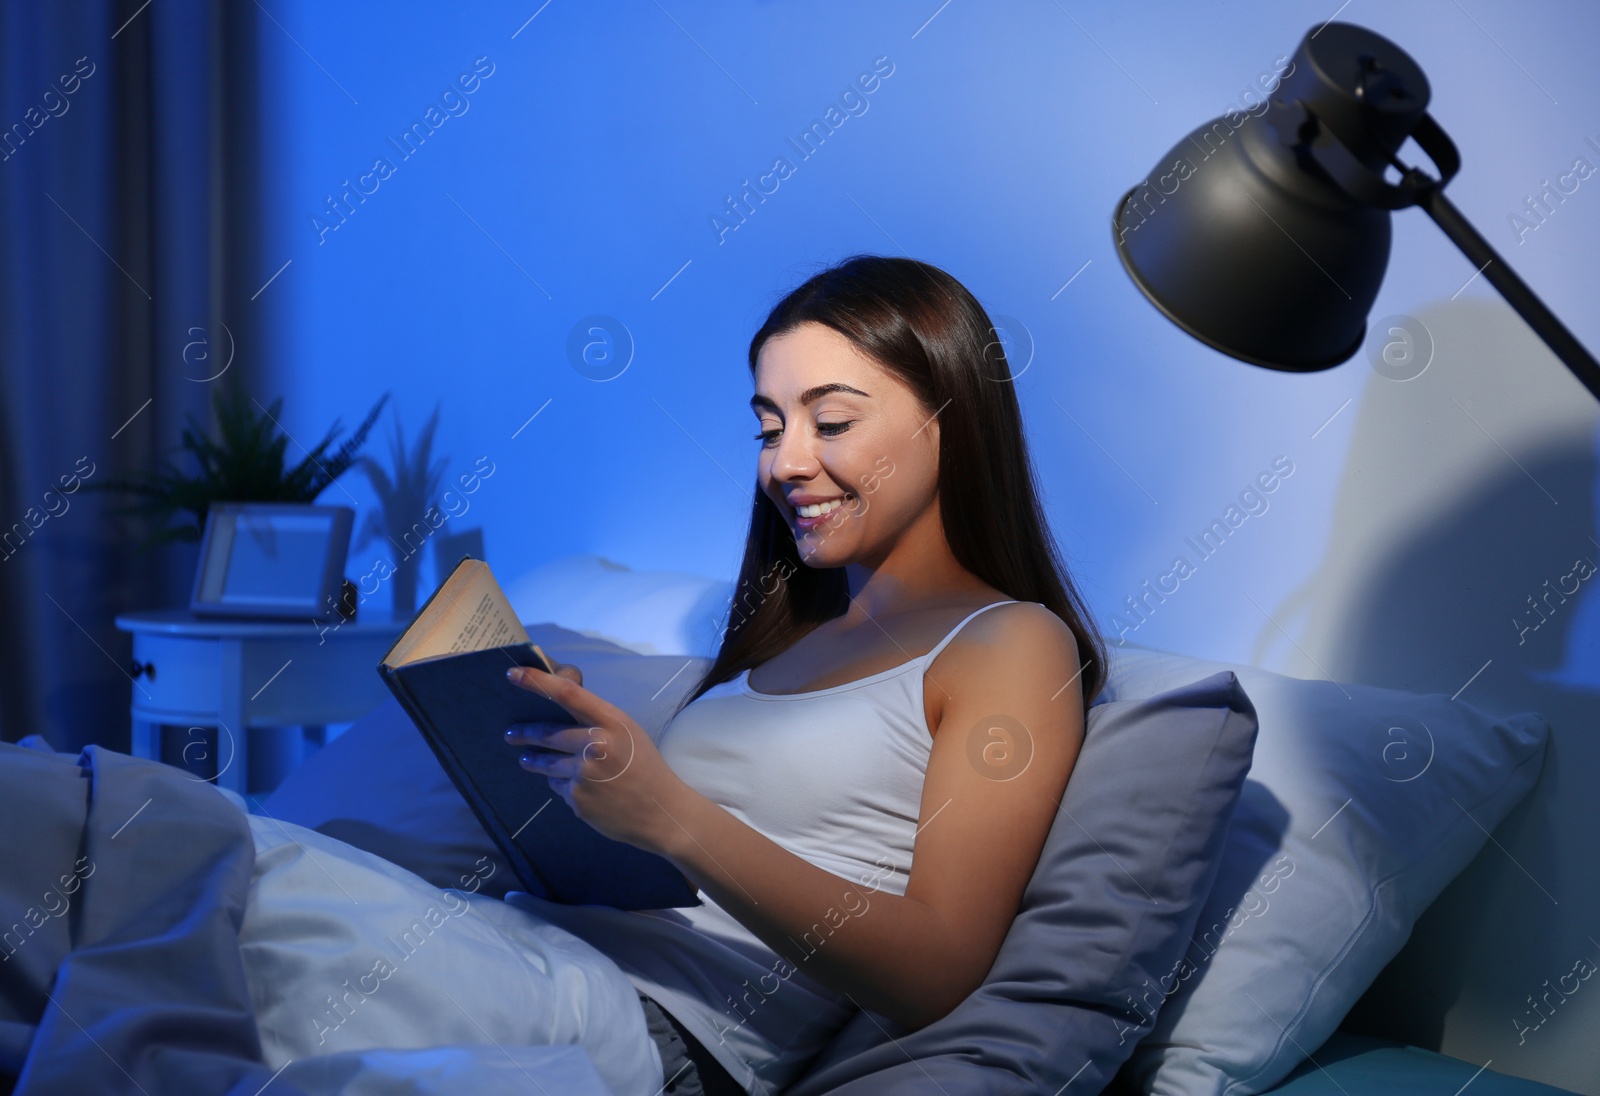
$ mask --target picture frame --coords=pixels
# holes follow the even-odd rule
[[[209,505],[189,608],[192,613],[203,616],[318,621],[337,619],[354,515],[352,507],[289,503],[220,502]]]

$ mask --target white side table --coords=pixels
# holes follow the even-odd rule
[[[248,787],[248,731],[251,726],[316,726],[357,720],[390,695],[375,668],[408,622],[381,618],[324,624],[197,617],[186,609],[120,614],[114,623],[134,636],[134,672],[132,709],[132,755],[160,760],[161,727],[217,728],[217,783],[244,795]]]

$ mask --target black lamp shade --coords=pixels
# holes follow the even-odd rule
[[[1118,254],[1135,283],[1172,322],[1211,347],[1255,365],[1300,373],[1330,368],[1350,358],[1364,342],[1367,316],[1383,280],[1391,242],[1390,211],[1350,196],[1312,156],[1307,146],[1336,139],[1354,159],[1381,178],[1384,168],[1425,113],[1429,90],[1421,70],[1397,45],[1361,27],[1332,23],[1307,34],[1266,107],[1253,113],[1231,112],[1192,131],[1161,159],[1148,178],[1127,192],[1112,217]]]

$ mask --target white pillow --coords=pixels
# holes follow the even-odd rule
[[[1549,726],[1536,712],[1495,717],[1446,696],[1294,678],[1248,666],[1211,662],[1129,644],[1115,649],[1103,701],[1146,697],[1223,669],[1234,671],[1256,708],[1260,726],[1252,764],[1225,843],[1220,871],[1183,960],[1129,1004],[1141,1009],[1160,1007],[1155,1025],[1131,1056],[1123,1074],[1153,1096],[1244,1096],[1269,1090],[1325,1040],[1408,937],[1416,919],[1485,844],[1487,836],[1534,784],[1541,769]]]
[[[715,657],[730,604],[733,581],[670,571],[634,571],[622,564],[594,555],[575,555],[550,561],[505,584],[505,591],[521,622],[552,622],[585,635],[606,640],[640,654]]]
[[[614,961],[575,935],[502,901],[461,890],[442,890],[386,860],[292,823],[250,814],[257,859],[239,939],[262,1042],[264,1063],[275,1069],[294,1059],[379,1048],[403,1049],[470,1044],[581,1046],[611,1091],[628,1096],[657,1096],[663,1077],[660,1055],[650,1035],[636,989]]]

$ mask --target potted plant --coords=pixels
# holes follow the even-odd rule
[[[138,477],[85,484],[87,488],[135,495],[137,500],[119,511],[152,519],[155,528],[144,540],[145,547],[176,541],[200,541],[211,502],[311,502],[352,464],[389,395],[384,393],[352,434],[335,451],[329,452],[343,429],[338,419],[319,443],[295,464],[285,468],[286,449],[290,439],[280,426],[281,396],[264,409],[235,381],[216,389],[212,403],[219,433],[213,439],[191,414],[181,436],[180,449],[191,457],[198,470],[190,473],[165,458],[155,470]],[[190,520],[171,525],[172,519],[187,514]]]

